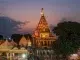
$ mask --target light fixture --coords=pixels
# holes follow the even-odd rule
[[[22,54],[22,58],[25,58],[26,56],[26,54]]]

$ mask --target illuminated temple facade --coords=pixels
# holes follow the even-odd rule
[[[35,47],[40,48],[51,48],[51,47],[53,43],[56,39],[56,35],[51,33],[50,29],[49,28],[49,27],[44,14],[43,7],[41,10],[41,15],[40,20],[33,34],[33,36],[34,40],[33,40]]]

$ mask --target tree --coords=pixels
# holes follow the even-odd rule
[[[4,36],[0,35],[0,39],[3,39],[3,37]]]
[[[53,32],[56,33],[57,37],[58,35],[58,38],[54,43],[53,47],[55,51],[57,54],[68,55],[72,53],[75,53],[80,46],[80,23],[76,22],[66,21],[68,22],[64,21],[64,22],[57,23],[59,24],[55,27],[54,26]]]
[[[19,43],[20,40],[22,36],[21,34],[12,34],[11,39],[12,39],[16,42]]]
[[[28,33],[29,34],[24,34],[24,35],[26,39],[29,38],[30,38],[31,41],[32,39],[32,35]]]

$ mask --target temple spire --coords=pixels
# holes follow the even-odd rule
[[[44,16],[44,10],[43,12],[44,9],[42,7],[41,12],[41,16]]]

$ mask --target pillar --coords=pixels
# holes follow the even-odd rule
[[[6,53],[7,57],[8,60],[9,58],[9,53]]]
[[[10,53],[10,60],[12,60],[12,53]]]
[[[38,55],[38,49],[37,51],[37,57]]]

